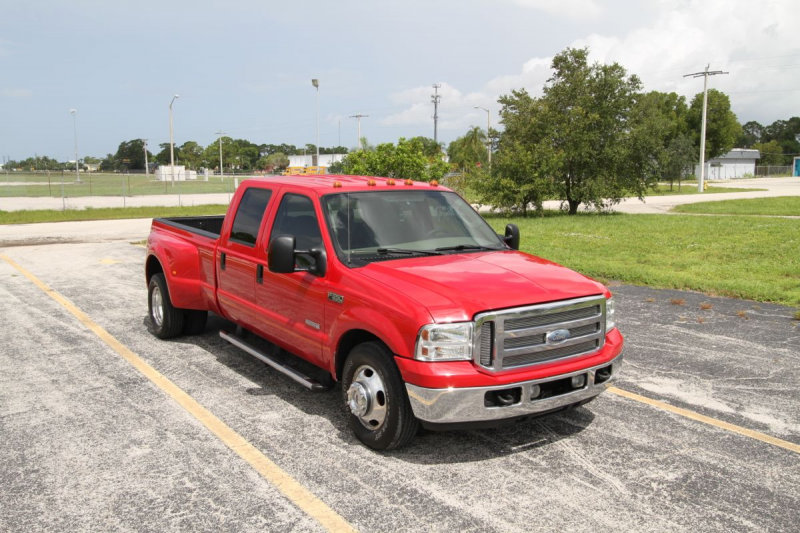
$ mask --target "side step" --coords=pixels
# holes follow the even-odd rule
[[[284,364],[251,345],[239,337],[222,329],[219,334],[221,338],[240,348],[256,358],[262,361],[312,391],[317,392],[322,392],[330,390],[330,388],[316,380],[291,367]]]

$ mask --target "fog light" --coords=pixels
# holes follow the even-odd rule
[[[535,399],[540,396],[541,391],[540,386],[535,384],[531,386],[530,393],[530,398],[531,400]]]
[[[571,377],[571,386],[575,389],[582,388],[585,384],[586,380],[586,376],[583,374]]]

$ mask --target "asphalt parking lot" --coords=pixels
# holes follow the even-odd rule
[[[13,246],[0,252],[75,305],[85,315],[218,418],[356,530],[371,531],[796,531],[800,496],[800,330],[788,307],[622,285],[612,289],[618,297],[618,322],[627,339],[626,358],[618,388],[708,417],[717,424],[697,420],[610,391],[584,407],[529,423],[496,430],[420,434],[409,448],[379,455],[358,444],[349,430],[338,390],[315,395],[221,340],[218,331],[231,325],[214,316],[203,335],[164,342],[150,334],[142,269],[144,248],[121,242]],[[6,260],[0,260],[0,366],[0,530],[5,531],[303,531],[324,530],[323,525],[250,465],[82,322]],[[731,431],[730,425],[782,442],[784,446]]]

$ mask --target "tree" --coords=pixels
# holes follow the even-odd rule
[[[204,150],[196,141],[187,141],[177,149],[181,155],[181,161],[187,168],[196,170],[198,168],[203,164],[203,160]]]
[[[766,127],[762,138],[762,142],[767,142],[773,140],[777,141],[785,155],[783,161],[783,165],[791,165],[793,156],[800,153],[800,117],[793,117],[788,120],[778,120]]]
[[[498,152],[493,160],[490,177],[487,171],[482,167],[475,167],[467,172],[471,174],[469,182],[484,202],[508,211],[518,211],[525,215],[531,205],[539,212],[542,208],[542,202],[552,193],[553,183],[548,175],[547,166],[537,158],[542,154],[534,154],[519,142],[507,143],[502,150]]]
[[[450,163],[462,170],[473,167],[479,164],[481,166],[486,165],[488,161],[487,146],[487,133],[479,127],[473,126],[465,135],[456,139],[449,144],[447,152]]]
[[[756,121],[749,121],[742,126],[742,133],[737,140],[737,146],[743,148],[750,148],[755,144],[762,141],[765,132],[765,128],[761,124]]]
[[[448,170],[448,165],[440,158],[431,162],[425,155],[423,143],[418,139],[410,139],[400,138],[396,146],[392,143],[384,143],[377,146],[372,151],[358,150],[351,152],[343,158],[340,169],[333,167],[330,171],[356,175],[368,175],[427,181],[441,179]]]
[[[277,152],[260,158],[257,163],[256,168],[261,169],[283,169],[289,165],[289,159],[284,153]]]
[[[417,136],[408,140],[413,142],[416,141],[420,142],[422,145],[423,154],[430,159],[440,159],[443,152],[443,143],[437,143],[434,139],[422,136]]]
[[[760,154],[759,165],[776,166],[784,165],[784,158],[781,145],[776,140],[772,140],[765,143],[756,143],[752,145],[753,149],[759,150]]]
[[[552,64],[553,73],[544,88],[542,98],[533,98],[523,89],[499,99],[502,108],[500,114],[505,130],[501,136],[499,153],[508,150],[523,150],[530,153],[533,176],[541,182],[544,177],[551,179],[553,193],[568,205],[569,214],[576,214],[581,203],[601,208],[616,202],[631,191],[642,197],[650,177],[638,175],[636,166],[629,163],[630,149],[630,126],[628,118],[641,84],[635,75],[628,76],[624,68],[615,63],[610,65],[588,63],[589,50],[568,48],[554,57]],[[504,179],[503,171],[492,172],[492,179]]]
[[[129,170],[145,170],[144,142],[140,139],[133,139],[119,144],[117,152],[112,156],[110,161],[106,158],[107,163],[101,163],[101,170],[114,170],[119,169],[122,165],[126,165]],[[167,157],[166,162],[169,163],[168,143],[167,146]],[[148,150],[148,157],[152,159],[152,155]]]
[[[730,101],[727,95],[715,89],[708,89],[705,152],[705,161],[727,153],[732,149],[742,133],[742,128],[738,122],[736,115],[730,110]],[[695,140],[695,145],[699,150],[702,118],[703,94],[702,92],[694,96],[691,103],[687,119],[690,129]]]
[[[681,186],[681,179],[691,174],[694,167],[698,160],[699,152],[695,147],[692,138],[688,135],[682,135],[671,140],[668,145],[662,157],[661,167],[662,169],[662,179],[666,179],[670,184],[670,190],[672,190],[674,181],[678,179],[678,185],[679,191]]]

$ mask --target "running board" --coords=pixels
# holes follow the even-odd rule
[[[330,390],[329,387],[293,368],[284,364],[249,344],[239,337],[222,329],[219,334],[221,338],[227,341],[241,349],[275,369],[312,391],[317,392],[322,392]]]

